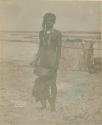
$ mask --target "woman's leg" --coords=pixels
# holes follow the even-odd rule
[[[51,107],[51,111],[56,111],[56,105],[55,107],[57,93],[57,89],[56,82],[53,82],[51,85],[51,97],[50,101]]]
[[[56,111],[56,106],[55,106],[57,93],[56,78],[56,75],[58,74],[54,73],[53,73],[50,78],[50,97],[49,102],[51,107],[51,111]]]
[[[40,98],[41,97],[40,101],[42,105],[42,109],[45,109],[46,107],[46,101],[49,100],[50,96],[49,87],[48,78],[47,80],[46,76],[45,76],[41,78],[41,88],[42,92],[40,92],[41,94]]]

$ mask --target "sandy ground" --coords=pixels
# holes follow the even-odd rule
[[[11,63],[1,63],[0,66],[0,125],[102,125],[102,73],[92,74],[90,74],[86,72],[70,71],[61,73],[59,70],[57,81],[58,90],[57,103],[56,101],[57,110],[55,113],[51,113],[49,109],[49,104],[46,111],[41,111],[37,108],[41,105],[40,104],[35,102],[34,98],[32,96],[32,88],[34,84],[34,81],[36,77],[33,73],[33,69],[29,66],[19,65]]]

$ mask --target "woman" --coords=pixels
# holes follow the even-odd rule
[[[46,100],[48,100],[50,104],[51,110],[51,111],[55,111],[56,110],[55,105],[56,98],[57,92],[56,81],[57,71],[61,54],[61,33],[57,30],[54,29],[54,25],[56,20],[56,16],[52,13],[46,13],[43,18],[43,22],[42,27],[43,29],[40,31],[39,36],[40,41],[39,44],[39,48],[38,52],[36,56],[35,63],[35,72],[38,76],[38,77],[35,82],[35,87],[34,85],[33,93],[34,97],[40,101],[42,105],[42,109],[45,109],[46,107]]]

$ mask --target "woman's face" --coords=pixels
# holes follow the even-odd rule
[[[48,28],[52,28],[54,24],[53,18],[49,16],[46,20],[46,27]]]

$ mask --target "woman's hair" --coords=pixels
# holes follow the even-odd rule
[[[43,20],[42,27],[44,30],[46,26],[46,22],[49,17],[50,17],[53,23],[55,23],[56,19],[56,18],[55,14],[51,13],[47,13],[43,16]]]

